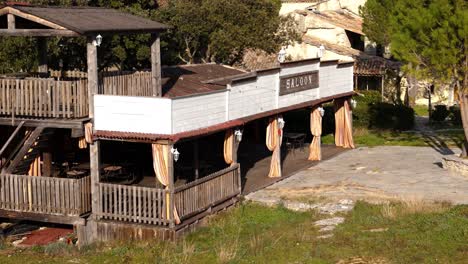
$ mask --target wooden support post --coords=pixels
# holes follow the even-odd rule
[[[161,71],[161,66],[160,45],[160,37],[158,33],[154,34],[152,34],[151,57],[151,61],[152,75],[151,73],[153,92],[153,96],[158,97],[162,97]]]
[[[15,16],[12,14],[7,14],[7,20],[8,26],[8,30],[12,30],[16,29]]]
[[[358,76],[356,75],[354,75],[354,86],[355,86],[354,90],[358,90]]]
[[[232,152],[233,150],[232,155],[233,165],[237,164],[238,162],[238,150],[240,142],[238,142],[236,136],[234,135],[233,145]]]
[[[194,169],[195,179],[198,179],[199,177],[199,143],[198,139],[195,139],[193,142],[193,163]]]
[[[98,88],[98,75],[97,52],[97,47],[93,43],[93,38],[88,36],[87,43],[87,56],[88,78],[88,82],[89,116],[94,125],[94,95],[97,94]],[[99,203],[100,199],[99,194],[100,168],[100,157],[99,150],[100,142],[96,141],[89,145],[90,151],[90,159],[91,181],[92,210],[93,213],[99,212]],[[97,216],[93,215],[93,219]]]
[[[51,147],[47,147],[45,151],[43,152],[42,157],[43,164],[42,168],[42,172],[45,177],[52,177],[52,154],[50,148]]]
[[[39,61],[38,72],[41,73],[48,73],[48,69],[47,52],[47,39],[44,37],[39,37],[38,40],[38,47]]]
[[[94,95],[98,93],[98,76],[97,53],[97,47],[93,44],[94,37],[88,37],[87,42],[87,56],[88,78],[88,86],[89,108],[89,116],[92,120],[94,117]]]
[[[168,157],[168,173],[169,183],[167,187],[169,191],[169,214],[168,218],[170,222],[169,225],[170,229],[175,227],[174,208],[175,205],[174,200],[175,195],[174,194],[174,188],[175,190],[174,183],[174,165],[173,154],[169,152]],[[169,150],[173,148],[174,145],[171,142],[169,145]]]

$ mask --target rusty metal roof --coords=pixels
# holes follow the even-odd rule
[[[145,18],[129,14],[114,9],[91,7],[51,7],[53,6],[42,7],[22,5],[9,5],[4,8],[13,8],[22,12],[48,21],[83,35],[111,32],[144,33],[158,32],[170,28],[167,25]]]
[[[307,12],[307,15],[312,16],[320,20],[325,21],[331,24],[349,31],[362,35],[364,35],[362,28],[363,21],[362,18],[352,13],[345,10],[329,10],[325,11],[315,11],[317,12],[311,11]]]
[[[225,89],[228,82],[212,81],[220,78],[227,78],[237,76],[246,72],[226,66],[217,64],[200,64],[198,65],[183,65],[171,67],[166,67],[162,69],[163,95],[168,98],[172,98],[186,96],[223,90]]]

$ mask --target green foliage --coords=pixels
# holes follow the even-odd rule
[[[433,112],[432,110],[431,120],[437,122],[441,122],[446,120],[450,113],[446,106],[444,105],[437,105],[436,107],[435,105]]]
[[[369,117],[370,119],[369,128],[389,129],[398,130],[408,130],[414,127],[414,123],[415,117],[413,109],[402,105],[396,105],[385,103],[378,103],[369,106]]]
[[[391,41],[391,49],[394,56],[407,64],[407,70],[423,78],[427,78],[442,81],[462,80],[465,76],[467,70],[466,59],[467,54],[466,49],[468,30],[468,11],[467,2],[463,0],[399,0],[394,7],[394,11],[390,17]]]
[[[369,106],[375,104],[381,102],[381,94],[377,91],[369,90],[371,91],[358,91],[359,95],[353,98],[357,101],[357,105],[355,109],[353,109],[353,125],[356,127],[361,127],[368,128],[370,123]]]
[[[363,18],[363,31],[370,40],[375,42],[384,46],[388,46],[390,43],[391,32],[390,31],[390,18],[389,13],[391,13],[395,5],[398,0],[367,0],[366,4],[360,7],[360,14]]]
[[[165,35],[171,50],[169,54],[175,62],[181,62],[192,63],[201,61],[233,64],[241,59],[246,49],[260,49],[269,53],[277,51],[281,46],[299,38],[298,34],[294,29],[292,18],[280,18],[278,14],[280,6],[280,1],[261,0],[257,1],[237,0],[176,0],[170,1],[168,7],[160,10],[156,15],[156,19],[174,27]]]
[[[462,119],[460,110],[459,106],[451,106],[449,109],[450,114],[449,115],[449,119],[455,127],[456,126],[462,126]]]

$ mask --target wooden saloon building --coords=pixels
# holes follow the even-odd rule
[[[285,122],[282,115],[300,109],[309,109],[311,124],[305,121],[303,127],[309,127],[314,138],[310,146],[310,160],[320,160],[321,104],[334,101],[335,105],[336,130],[335,134],[337,147],[353,147],[349,98],[353,95],[353,64],[315,59],[283,63],[279,67],[255,72],[247,72],[222,65],[210,64],[167,67],[161,68],[159,33],[169,27],[156,22],[110,9],[14,6],[0,8],[0,36],[37,36],[40,65],[37,73],[11,75],[0,77],[0,217],[16,220],[26,220],[73,225],[81,245],[96,240],[153,238],[171,239],[205,216],[235,203],[242,192],[241,167],[237,160],[239,144],[249,144],[250,131],[246,128],[253,123],[265,137],[263,143],[272,155],[269,177],[281,177],[281,147]],[[151,71],[133,72],[107,72],[98,70],[97,54],[101,40],[117,34],[152,34]],[[49,71],[47,64],[46,38],[55,36],[87,38],[87,72],[73,75]]]

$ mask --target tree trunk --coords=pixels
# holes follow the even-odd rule
[[[459,91],[459,101],[461,114],[463,127],[465,136],[465,139],[462,148],[462,157],[464,158],[468,157],[468,140],[467,142],[468,136],[468,94],[466,94],[461,91]]]

